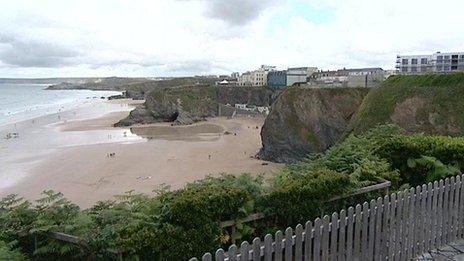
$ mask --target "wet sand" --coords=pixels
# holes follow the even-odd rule
[[[92,137],[97,134],[108,133],[105,141],[91,142],[64,142],[72,145],[59,146],[46,153],[31,155],[25,159],[14,159],[9,163],[25,164],[22,177],[12,185],[2,189],[0,195],[3,196],[12,193],[16,193],[29,199],[36,199],[45,188],[63,192],[67,198],[83,207],[89,207],[96,201],[110,199],[115,195],[131,190],[138,192],[149,193],[162,184],[170,185],[173,189],[178,188],[189,182],[200,179],[209,174],[216,175],[223,173],[239,174],[246,172],[258,174],[268,174],[277,170],[281,165],[272,163],[265,164],[261,161],[250,157],[257,153],[261,145],[260,130],[265,118],[215,118],[189,126],[172,126],[168,123],[138,126],[131,128],[115,128],[111,125],[129,113],[127,111],[107,113],[100,117],[56,123],[46,130],[47,139],[62,135],[73,137]],[[114,157],[109,157],[108,153],[115,153]]]

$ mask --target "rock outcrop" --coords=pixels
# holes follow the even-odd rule
[[[229,104],[233,105],[239,103],[260,106],[269,106],[276,97],[276,92],[263,87],[218,86],[204,85],[194,85],[188,86],[154,89],[147,94],[145,103],[130,113],[128,117],[115,124],[115,126],[129,126],[135,124],[143,124],[159,122],[171,122],[184,125],[204,120],[208,117],[218,116],[219,104]]]
[[[410,76],[393,76],[388,79],[378,88],[374,89],[367,95],[358,112],[351,123],[350,128],[354,133],[361,133],[379,124],[392,123],[397,125],[404,129],[407,133],[420,133],[444,135],[459,136],[464,134],[464,73],[456,73],[454,74],[437,74]]]
[[[298,161],[304,159],[310,153],[317,153],[325,151],[328,147],[336,143],[346,131],[352,117],[358,109],[369,89],[363,88],[335,88],[313,89],[298,87],[293,87],[284,91],[277,99],[272,106],[270,113],[265,122],[261,132],[262,148],[258,154],[259,158],[272,161],[289,163]]]

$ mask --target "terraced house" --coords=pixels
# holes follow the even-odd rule
[[[444,53],[438,52],[431,55],[398,55],[396,62],[396,68],[398,73],[405,74],[439,73],[443,73],[460,71],[464,71],[464,52],[454,52]]]

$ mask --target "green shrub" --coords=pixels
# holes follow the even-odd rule
[[[223,244],[228,243],[232,235],[226,235],[219,225],[221,221],[243,218],[254,211],[254,200],[261,195],[263,185],[261,177],[253,177],[247,173],[237,177],[230,175],[223,175],[219,177],[208,177],[202,180],[187,185],[182,189],[161,195],[160,200],[163,204],[162,208],[161,219],[162,224],[160,232],[166,236],[161,236],[163,242],[158,240],[159,251],[163,260],[176,260],[187,259],[194,255],[199,255],[208,251],[212,251]]]
[[[296,177],[280,181],[273,186],[265,201],[266,206],[275,216],[277,224],[282,227],[304,222],[320,215],[323,209],[325,201],[329,200],[331,197],[345,193],[351,190],[354,186],[351,182],[348,175],[326,170],[327,171],[314,172]]]
[[[398,135],[385,140],[382,142],[375,153],[389,161],[393,168],[398,169],[401,174],[402,183],[407,183],[413,186],[419,185],[429,181],[434,181],[451,174],[458,174],[457,169],[463,172],[464,162],[464,137],[434,136],[418,135],[410,136]],[[442,164],[447,166],[441,166]]]
[[[0,242],[0,260],[17,261],[19,261],[26,260],[25,256],[20,252],[16,250],[11,249],[5,242],[1,241]]]

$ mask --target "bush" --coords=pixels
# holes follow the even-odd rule
[[[401,174],[402,183],[407,183],[413,186],[419,185],[430,181],[434,181],[449,175],[457,174],[463,171],[464,163],[464,137],[434,136],[419,135],[409,136],[399,135],[383,141],[377,149],[376,154],[388,160],[392,167],[399,170]],[[440,166],[443,164],[447,166]]]
[[[229,243],[232,235],[227,235],[219,225],[221,221],[243,218],[254,211],[254,200],[260,197],[263,185],[261,177],[253,177],[247,173],[237,177],[230,175],[223,175],[217,178],[209,177],[197,182],[186,185],[183,189],[161,195],[160,200],[163,205],[161,217],[162,227],[160,231],[163,235],[158,242],[162,260],[177,260],[186,259],[194,255],[198,256],[204,252],[211,251],[223,244]]]
[[[5,242],[1,241],[0,242],[0,260],[17,261],[19,261],[26,260],[25,256],[20,252],[16,250],[12,250]]]
[[[275,215],[276,223],[280,226],[293,226],[298,223],[301,223],[318,216],[322,213],[324,207],[324,203],[332,197],[338,195],[345,193],[351,190],[354,186],[351,182],[349,176],[332,171],[326,170],[327,171],[314,172],[296,177],[280,181],[273,186],[265,201],[265,205],[269,208],[269,211]]]

